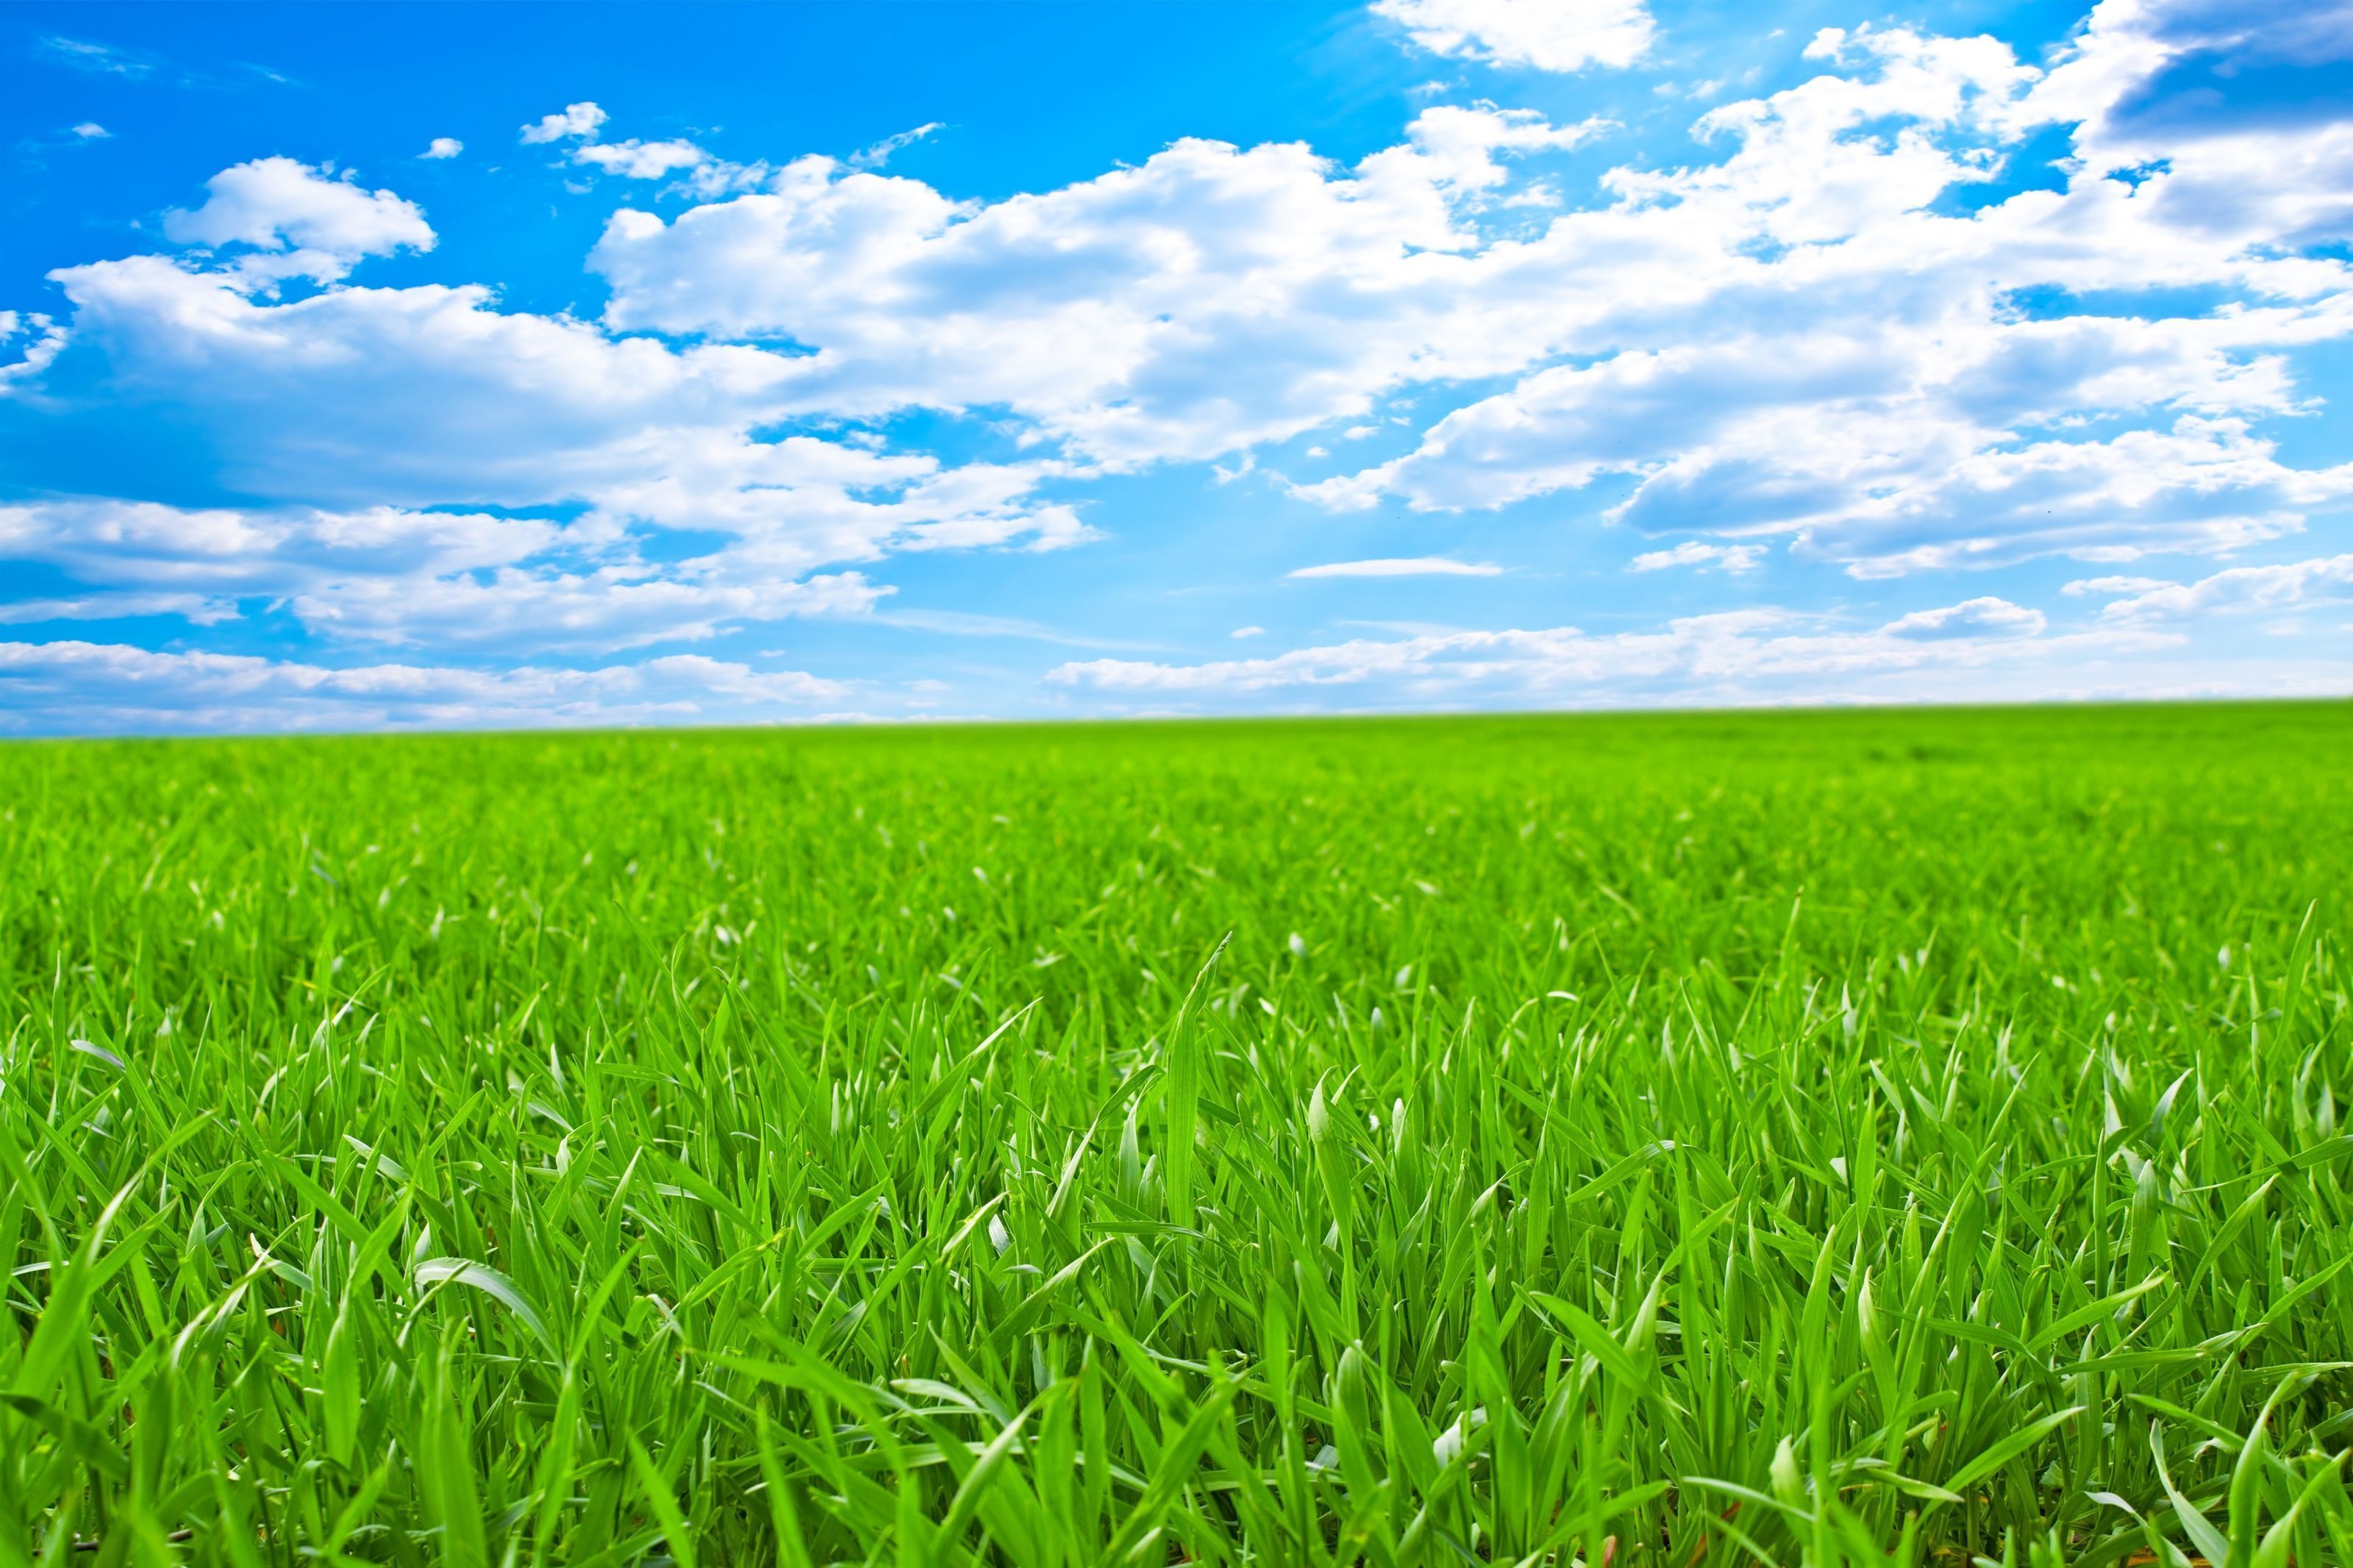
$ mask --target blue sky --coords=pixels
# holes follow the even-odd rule
[[[125,732],[2300,694],[2352,692],[2353,5],[2340,0],[2101,0],[2095,5],[1378,0],[1373,5],[12,7],[0,14],[0,733]]]

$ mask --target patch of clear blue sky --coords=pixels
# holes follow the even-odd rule
[[[2084,5],[1967,0],[1884,7],[1870,0],[1660,0],[1661,47],[1638,69],[1561,77],[1465,65],[1408,51],[1357,4],[429,5],[16,5],[1,13],[0,308],[63,310],[47,269],[156,247],[157,219],[226,165],[272,153],[345,166],[423,205],[441,239],[432,253],[368,261],[355,280],[370,285],[488,282],[511,310],[597,313],[604,286],[582,263],[615,207],[656,203],[648,185],[595,181],[516,138],[519,125],[577,100],[603,105],[612,137],[687,136],[733,161],[849,153],[922,123],[945,129],[897,153],[890,166],[960,198],[993,199],[1087,179],[1190,135],[1232,142],[1303,141],[1344,164],[1389,144],[1431,96],[1537,109],[1558,123],[1601,115],[1622,128],[1563,160],[1563,187],[1576,202],[1610,164],[1664,166],[1720,156],[1689,133],[1708,104],[1772,90],[1814,72],[1799,53],[1818,26],[1905,23],[1948,34],[1992,30],[2034,61],[2080,21]],[[1051,556],[952,552],[897,556],[871,571],[897,589],[874,621],[753,626],[698,650],[890,680],[949,679],[970,707],[1034,688],[1047,649],[1076,647],[1199,658],[1401,626],[1578,626],[1634,630],[1670,616],[1771,601],[1878,618],[1953,596],[1949,582],[1856,584],[1778,556],[1750,576],[1626,575],[1627,556],[1651,544],[1599,521],[1624,487],[1604,484],[1489,512],[1431,518],[1390,502],[1367,513],[1328,516],[1260,483],[1220,483],[1205,464],[1067,487],[1106,541]],[[187,504],[230,501],[200,437],[91,396],[73,419],[0,408],[0,491],[132,495]],[[323,657],[291,618],[254,605],[248,619],[202,633],[166,618],[112,624],[107,635],[144,645]],[[1496,577],[1300,583],[1286,574],[1324,560],[1440,552],[1510,568]],[[947,458],[1000,455],[1001,439],[973,416],[915,416],[890,431]],[[2000,181],[1952,197],[1968,205],[2042,184],[2064,140],[2043,135],[2024,149]],[[1421,419],[1345,453],[1351,465],[1394,453],[1462,389],[1431,398]],[[1303,455],[1312,437],[1262,454],[1261,462],[1310,479],[1335,469]],[[2020,584],[2046,595],[2080,567],[2017,568]],[[2326,384],[2353,371],[2334,347],[2315,358]],[[436,136],[462,140],[462,158],[419,161]],[[25,576],[0,597],[35,597],[59,586]],[[2293,448],[2323,444],[2310,427],[2280,432]],[[1229,642],[1246,624],[1268,628],[1264,641]],[[135,445],[142,471],[122,473],[119,455]]]

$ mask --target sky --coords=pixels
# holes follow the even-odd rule
[[[169,733],[2353,694],[2353,1],[1381,0],[1360,4],[971,4],[0,7],[0,734]]]

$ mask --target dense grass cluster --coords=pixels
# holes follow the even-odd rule
[[[11,746],[0,765],[0,1254],[11,1267],[0,1373],[0,1565],[66,1563],[2182,1563],[2353,1562],[2353,1293],[2344,898],[2353,862],[2353,710],[2305,707]]]

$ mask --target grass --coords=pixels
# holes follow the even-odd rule
[[[1314,1563],[2311,1563],[2353,1562],[2353,1302],[2344,897],[2353,863],[2353,708],[2303,706],[9,746],[0,757],[0,1254],[12,1267],[0,1371],[0,1564],[162,1564]]]

